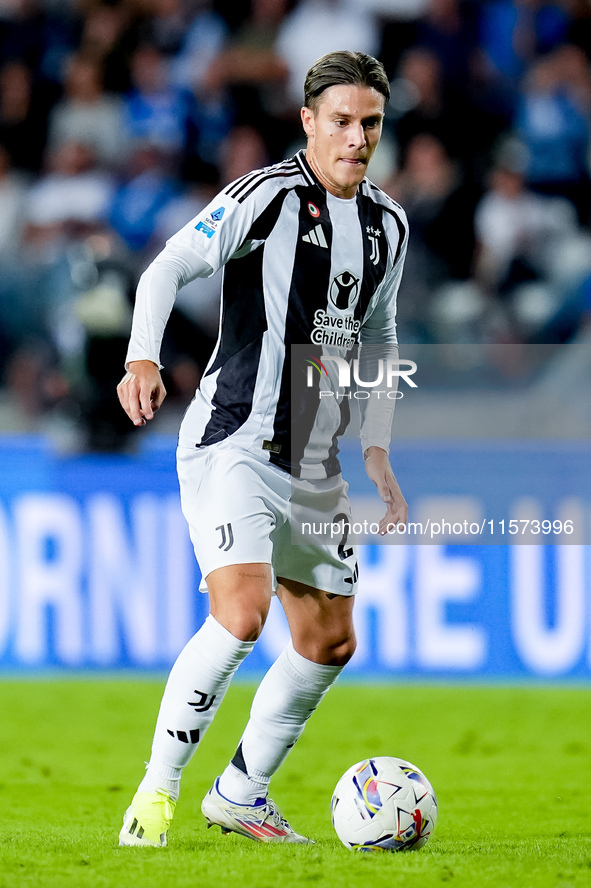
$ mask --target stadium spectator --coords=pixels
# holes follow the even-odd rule
[[[565,6],[569,15],[569,20],[567,42],[580,48],[586,54],[587,58],[591,58],[591,6],[587,0],[565,0]]]
[[[232,125],[231,109],[225,93],[206,84],[207,72],[225,44],[229,31],[228,27],[222,16],[211,8],[212,4],[203,0],[188,27],[182,44],[179,50],[169,61],[170,82],[177,88],[193,95],[195,103],[196,129],[196,142],[193,153],[206,162],[212,164],[217,164],[220,148]]]
[[[155,45],[141,45],[134,53],[131,60],[131,71],[132,87],[125,99],[126,104],[125,123],[128,136],[132,139],[148,141],[173,159],[179,160],[189,148],[193,129],[196,125],[194,97],[188,91],[173,85],[169,78],[169,66],[167,58]]]
[[[583,287],[591,272],[591,239],[580,230],[575,210],[568,199],[535,194],[526,186],[527,151],[523,146],[510,139],[501,147],[490,175],[489,187],[476,208],[475,225],[477,242],[475,276],[483,291],[503,309],[516,337],[524,341],[564,341],[575,332],[583,306]]]
[[[43,253],[49,259],[55,258],[68,243],[77,241],[91,233],[104,229],[112,201],[114,183],[111,175],[97,166],[96,159],[89,146],[79,142],[64,142],[48,159],[49,170],[31,187],[26,212],[25,243],[32,249],[31,254],[39,259]]]
[[[223,47],[228,34],[228,28],[223,18],[211,8],[213,3],[202,0],[188,25],[180,47],[170,61],[170,71],[171,81],[179,88],[194,91],[201,101],[206,101],[203,85],[210,66]]]
[[[230,36],[221,50],[211,62],[203,78],[206,88],[218,89],[227,85],[252,84],[259,85],[283,80],[287,74],[287,68],[281,57],[276,54],[275,47],[279,28],[285,16],[287,8],[287,0],[252,0],[250,13],[237,32]]]
[[[460,90],[464,89],[469,76],[471,56],[476,43],[474,32],[475,23],[471,5],[462,7],[460,0],[429,0],[427,8],[417,23],[416,38],[417,45],[430,49],[437,57],[441,63],[445,85]]]
[[[291,140],[293,135],[291,128],[281,137],[282,126],[285,104],[284,86],[288,72],[287,65],[275,48],[279,29],[285,17],[288,0],[252,0],[250,13],[238,30],[229,38],[221,51],[212,61],[204,77],[203,88],[208,93],[227,95],[232,111],[235,124],[248,124],[256,118],[258,129],[262,132],[275,161],[284,157],[286,144]]]
[[[354,0],[357,6],[370,9],[377,18],[379,25],[381,45],[380,56],[390,80],[394,78],[402,56],[406,50],[417,43],[417,27],[419,18],[428,11],[430,0]]]
[[[128,140],[124,129],[123,104],[118,96],[106,93],[103,88],[103,75],[101,65],[90,55],[78,53],[68,59],[64,87],[64,96],[53,108],[49,118],[48,149],[53,151],[65,143],[73,141],[87,145],[93,150],[99,163],[114,168],[124,162],[128,146]]]
[[[527,178],[529,185],[539,193],[567,197],[576,207],[581,223],[588,223],[591,204],[591,188],[587,155],[590,135],[589,108],[589,92],[583,93],[578,76],[576,86],[572,79],[577,75],[570,50],[559,49],[535,62],[525,79],[515,121],[515,130],[529,151]]]
[[[4,375],[5,387],[0,390],[0,433],[23,431],[33,433],[48,433],[56,430],[52,420],[58,418],[53,415],[54,407],[67,398],[69,391],[68,383],[58,369],[55,353],[47,343],[39,339],[35,339],[21,345],[12,352],[7,361]]]
[[[0,214],[0,264],[13,261],[19,250],[24,224],[24,206],[26,202],[28,189],[28,182],[25,176],[13,168],[11,157],[5,146],[0,143],[0,206],[3,210]]]
[[[518,143],[510,142],[503,147],[491,172],[489,186],[476,208],[475,221],[477,244],[476,277],[485,288],[505,294],[523,281],[545,277],[548,270],[548,262],[552,244],[563,240],[578,229],[577,221],[573,206],[564,199],[538,195],[527,188],[525,178],[528,161],[527,149]]]
[[[48,158],[48,170],[31,186],[25,210],[25,227],[20,261],[22,274],[12,282],[15,292],[20,295],[31,321],[31,332],[36,329],[65,362],[74,361],[84,347],[84,329],[73,309],[73,302],[78,294],[80,274],[85,270],[84,256],[88,237],[98,234],[109,235],[108,214],[112,203],[114,183],[111,175],[97,166],[95,157],[87,145],[67,141]]]
[[[443,144],[429,132],[413,136],[408,145],[404,165],[394,177],[387,189],[394,198],[405,206],[412,235],[410,239],[402,288],[404,295],[399,304],[398,322],[402,341],[406,336],[423,341],[429,341],[429,314],[430,296],[434,289],[451,279],[460,280],[468,278],[471,272],[474,248],[473,218],[476,196],[473,189],[463,181],[461,169],[450,157]]]
[[[15,60],[6,63],[0,71],[0,140],[8,151],[15,166],[31,173],[40,173],[46,140],[47,117],[49,104],[43,101],[41,90],[33,91],[33,72],[29,66],[22,61]]]
[[[25,175],[13,167],[10,154],[4,146],[0,144],[0,206],[2,210],[0,217],[0,377],[10,355],[18,344],[28,335],[37,335],[42,332],[43,326],[30,286],[33,282],[28,280],[21,263],[20,248],[25,222],[25,213],[29,184]]]
[[[188,15],[191,6],[183,0],[151,0],[148,10],[150,15],[143,32],[144,40],[156,46],[166,57],[170,57],[179,51],[182,44],[187,25]]]
[[[588,60],[582,48],[574,44],[563,44],[555,53],[555,60],[564,88],[587,119],[591,116],[591,74]]]
[[[178,186],[170,171],[170,160],[157,144],[147,141],[138,140],[132,147],[125,179],[119,184],[114,197],[109,218],[110,223],[131,251],[141,251],[146,247],[152,237],[158,214],[174,196]]]
[[[328,52],[338,49],[357,50],[376,55],[380,40],[379,29],[375,18],[358,5],[348,5],[342,0],[301,0],[285,18],[279,30],[275,51],[284,59],[288,69],[287,100],[296,115],[302,103],[302,85],[307,71],[313,61]]]
[[[393,108],[395,116],[394,131],[399,147],[401,165],[405,165],[408,146],[412,139],[419,134],[428,133],[441,142],[449,154],[455,158],[460,158],[468,164],[473,154],[473,135],[464,124],[468,116],[467,102],[458,94],[452,94],[445,87],[441,62],[432,50],[421,47],[413,47],[406,52],[401,61],[394,93]]]
[[[65,32],[70,30],[71,17],[63,9],[61,15],[54,15],[41,4],[30,2],[30,0],[13,0],[2,4],[0,11],[0,58],[4,60],[21,60],[36,71],[42,63],[44,58],[49,55],[57,44],[65,44]]]
[[[566,39],[568,28],[568,17],[565,4],[544,2],[544,0],[495,0],[479,4],[479,16],[480,44],[491,65],[499,77],[517,83],[532,63],[541,56],[549,52]]]
[[[103,82],[105,90],[110,93],[126,93],[130,87],[129,57],[137,39],[134,17],[130,5],[122,3],[117,4],[99,2],[88,7],[84,21],[78,52],[95,59],[100,64],[103,74]]]
[[[460,14],[461,6],[448,0],[444,4],[432,3],[428,13],[416,26],[416,43],[402,54],[393,88],[391,111],[394,117],[394,130],[399,144],[402,164],[408,141],[418,133],[429,132],[441,141],[451,155],[462,163],[465,175],[479,177],[488,163],[491,144],[511,123],[514,111],[512,95],[491,77],[476,49],[473,21],[464,21]]]
[[[254,169],[259,169],[269,164],[269,157],[264,139],[258,130],[252,126],[242,125],[234,128],[225,143],[221,158],[221,177],[223,184],[227,184]]]

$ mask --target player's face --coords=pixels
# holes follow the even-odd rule
[[[302,122],[308,138],[306,157],[317,177],[330,193],[342,198],[352,198],[366,173],[367,167],[380,139],[384,114],[385,97],[373,88],[358,85],[340,84],[329,87],[321,93],[315,113],[309,108],[302,108]]]

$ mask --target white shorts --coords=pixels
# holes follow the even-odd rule
[[[203,578],[201,589],[207,591],[206,579],[210,572],[223,566],[251,563],[269,563],[273,569],[275,582],[281,576],[337,595],[352,596],[357,590],[357,553],[355,545],[350,542],[344,520],[350,513],[346,482],[340,476],[318,481],[298,481],[279,468],[255,458],[249,452],[224,442],[201,448],[177,447],[177,465],[183,513],[189,525],[190,535]],[[325,529],[324,535],[315,533],[321,523]],[[301,535],[302,520],[306,522],[305,535]],[[341,525],[333,524],[336,517]]]

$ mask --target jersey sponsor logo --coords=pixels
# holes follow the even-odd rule
[[[366,231],[371,242],[372,246],[372,252],[370,256],[370,260],[375,266],[380,262],[380,244],[379,239],[382,233],[380,229],[371,226],[367,226]]]
[[[196,230],[204,234],[210,239],[215,233],[215,228],[213,228],[201,220],[196,226]]]
[[[310,201],[307,205],[308,210],[310,214],[313,218],[319,218],[320,214],[320,210],[319,209],[314,203]]]
[[[337,316],[330,314],[322,309],[317,309],[314,314],[314,325],[311,336],[311,341],[316,344],[343,347],[349,349],[356,343],[360,327],[360,321],[351,316]]]
[[[225,212],[225,207],[221,206],[216,210],[212,212],[206,217],[205,221],[201,221],[195,226],[197,231],[199,231],[204,234],[210,239],[216,232],[217,228],[223,217]]]
[[[329,292],[330,298],[334,306],[341,311],[347,311],[353,308],[359,298],[360,286],[360,279],[347,270],[345,270],[335,277],[331,284]]]
[[[329,291],[330,300],[338,313],[317,309],[314,314],[314,324],[311,335],[311,340],[314,344],[351,348],[357,340],[360,328],[360,321],[353,318],[353,309],[358,300],[360,291],[360,279],[353,274],[348,269],[333,278]]]
[[[307,234],[302,237],[303,241],[323,248],[328,250],[328,244],[321,224],[319,224]]]

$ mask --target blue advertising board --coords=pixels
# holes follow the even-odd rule
[[[357,651],[347,671],[357,677],[449,677],[499,679],[585,680],[591,676],[591,565],[587,526],[591,513],[591,445],[583,443],[453,442],[397,442],[392,457],[413,518],[430,531],[398,538],[393,545],[374,543],[360,546],[360,589],[356,604]],[[58,455],[44,439],[10,437],[0,440],[0,669],[6,672],[52,669],[167,669],[207,614],[207,597],[198,591],[200,577],[179,502],[173,439],[149,438],[139,455]],[[276,601],[255,651],[240,668],[242,676],[265,669],[287,643],[287,627]],[[353,511],[370,503],[378,515],[383,507],[363,469],[358,443],[344,442],[343,470],[351,485]],[[554,520],[572,528],[559,545],[545,545],[541,530],[531,535],[532,521]],[[469,516],[463,533],[445,532],[445,522],[459,526]],[[493,537],[475,532],[492,521]]]

